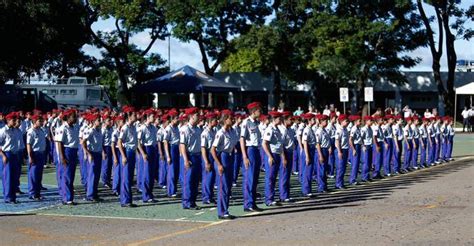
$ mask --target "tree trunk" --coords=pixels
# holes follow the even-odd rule
[[[130,103],[130,95],[128,87],[128,79],[126,74],[120,62],[116,58],[116,68],[119,81],[119,84],[117,90],[117,100],[120,105],[126,105]]]
[[[455,75],[456,63],[457,57],[454,45],[455,40],[455,36],[451,33],[449,25],[449,19],[447,15],[448,14],[444,14],[443,19],[444,28],[446,33],[446,49],[448,69],[448,77],[446,83],[445,107],[445,115],[454,115],[455,107],[454,103],[455,97],[454,85]]]
[[[273,89],[274,105],[271,105],[277,107],[280,105],[281,97],[281,74],[278,66],[276,65],[274,66],[273,77],[273,83],[274,81]]]

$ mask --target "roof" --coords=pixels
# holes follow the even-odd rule
[[[465,85],[457,88],[455,90],[456,94],[465,95],[474,95],[474,82],[472,82],[470,83]]]
[[[187,93],[196,92],[221,92],[236,91],[240,90],[240,87],[229,83],[224,82],[216,78],[189,66],[184,66],[158,78],[149,81],[141,85],[137,85],[134,89],[138,92],[149,93],[157,93],[166,92],[170,93],[177,92]]]

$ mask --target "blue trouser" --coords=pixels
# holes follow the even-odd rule
[[[435,137],[430,137],[431,141],[431,144],[429,144],[428,149],[429,152],[428,161],[430,165],[435,163],[435,158],[436,142]]]
[[[313,170],[312,180],[315,181],[319,180],[318,179],[319,169],[318,164],[319,166],[319,156],[318,152],[315,147],[314,153]]]
[[[78,149],[74,148],[64,147],[64,153],[67,164],[61,163],[62,167],[61,168],[61,178],[62,198],[63,202],[72,202],[74,198],[74,182],[77,163],[78,153]]]
[[[87,187],[86,198],[90,200],[91,199],[97,199],[98,197],[98,185],[100,178],[102,162],[102,153],[100,152],[90,152],[92,156],[92,162],[90,162],[87,158],[84,160],[88,166]]]
[[[217,202],[218,212],[218,216],[223,216],[229,214],[228,210],[231,192],[232,182],[233,177],[234,159],[233,155],[230,153],[222,152],[218,154],[218,155],[224,168],[224,171],[222,175],[217,172],[217,176],[219,180],[218,185],[218,197]]]
[[[404,145],[405,153],[404,158],[403,169],[406,170],[408,169],[411,161],[413,145],[412,142],[411,138],[409,141],[404,141]]]
[[[272,152],[272,156],[274,161],[272,165],[269,164],[269,160],[268,156],[264,159],[266,160],[265,165],[265,204],[270,205],[273,201],[274,203],[275,191],[275,187],[276,181],[280,167],[281,163],[281,154],[273,154]]]
[[[157,146],[155,145],[151,145],[153,146],[143,146],[145,147],[145,151],[147,155],[148,160],[146,161],[142,158],[143,162],[142,163],[142,199],[143,201],[147,201],[151,199],[154,199],[153,190],[155,177],[156,169]]]
[[[448,159],[447,154],[448,156],[448,136],[442,136],[443,141],[442,150],[441,159],[446,160]]]
[[[143,171],[144,161],[141,154],[138,151],[138,154],[136,156],[136,163],[135,167],[136,177],[136,181],[137,189],[141,192],[143,192]]]
[[[329,154],[328,161],[328,175],[330,176],[334,176],[335,171],[336,159],[337,153],[335,145],[335,139],[333,138],[331,138],[331,147],[333,151]]]
[[[214,199],[214,186],[216,178],[216,171],[214,163],[214,160],[210,152],[210,150],[207,150],[208,157],[209,163],[211,167],[209,171],[206,170],[205,162],[203,160],[202,163],[202,186],[201,184],[202,192],[201,190],[202,196],[202,201],[204,202],[208,202]]]
[[[133,199],[132,189],[134,173],[136,161],[136,151],[132,149],[126,149],[125,152],[127,161],[125,164],[121,163],[120,162],[122,178],[121,176],[120,198],[120,201],[121,205],[131,204]]]
[[[265,171],[265,167],[264,163],[266,163],[267,156],[266,155],[264,149],[263,151],[263,147],[260,146],[259,148],[261,160],[261,162],[259,163],[264,164],[260,166],[261,170],[264,171]]]
[[[421,138],[420,145],[420,166],[427,166],[427,138]]]
[[[441,146],[442,144],[440,135],[437,134],[435,138],[436,138],[437,142],[435,149],[435,161],[438,161],[440,158],[440,154]]]
[[[15,173],[16,175],[15,182],[17,192],[18,191],[20,191],[20,186],[21,170],[24,163],[24,159],[25,149],[20,149],[18,153],[17,151],[17,163],[16,167],[17,169]]]
[[[329,157],[329,148],[321,148],[321,153],[323,156],[323,162],[318,161],[318,163],[317,167],[319,171],[318,172],[317,181],[318,179],[318,190],[319,192],[326,191],[327,189],[327,173],[326,173],[329,169],[329,165],[328,161]]]
[[[354,145],[355,151],[352,151],[351,156],[351,173],[349,183],[356,183],[358,174],[360,162],[361,146],[360,144],[356,144]]]
[[[412,167],[417,167],[419,166],[418,159],[418,154],[420,147],[420,142],[418,138],[414,138],[414,145],[412,149],[411,166]]]
[[[158,179],[158,185],[162,187],[166,186],[167,184],[167,167],[168,165],[166,161],[166,157],[164,156],[159,158],[158,159],[159,166]]]
[[[298,163],[299,171],[298,175],[299,181],[302,186],[303,182],[303,174],[304,166],[307,164],[303,162],[304,148],[300,147],[297,148],[299,149],[298,151],[299,159],[298,157],[299,162]]]
[[[113,165],[112,172],[113,172],[112,185],[112,191],[115,193],[120,193],[121,175],[121,167],[122,165],[121,160],[121,156],[120,152],[116,147],[115,151],[117,156],[118,162],[118,163]]]
[[[50,163],[52,163],[52,158],[53,160],[51,148],[52,144],[51,146],[51,142],[47,137],[45,141],[46,141],[45,156],[45,164],[49,162]]]
[[[188,208],[196,206],[196,201],[198,193],[198,190],[200,175],[202,171],[201,158],[201,154],[199,153],[192,154],[188,153],[188,157],[191,164],[189,168],[184,167],[183,174],[184,174],[183,179],[183,189],[182,204],[183,208]]]
[[[380,172],[382,165],[383,161],[383,157],[385,148],[385,143],[383,142],[378,142],[378,145],[380,148],[378,152],[377,149],[376,145],[373,145],[373,160],[374,170],[372,174],[373,177],[377,177],[380,176]]]
[[[253,208],[256,204],[257,187],[259,175],[260,174],[261,158],[259,148],[251,146],[247,148],[247,155],[250,163],[247,169],[244,164],[243,173],[243,186],[242,184],[244,202],[243,203],[244,209]]]
[[[302,177],[302,192],[305,196],[312,193],[312,179],[314,166],[314,162],[315,146],[308,146],[308,148],[309,156],[307,157],[305,152],[306,151],[302,150],[301,160],[302,166],[301,172],[303,172]],[[309,163],[306,162],[306,160],[309,160]]]
[[[239,144],[236,148],[237,150],[235,154],[234,153],[233,168],[233,183],[237,183],[238,178],[241,167],[242,169],[243,163],[243,159],[241,149]]]
[[[292,170],[292,166],[290,161],[294,156],[294,151],[292,150],[288,150],[284,149],[285,159],[287,160],[287,164],[286,166],[282,164],[280,166],[279,173],[280,179],[279,177],[279,182],[280,200],[290,199],[290,178]]]
[[[298,168],[300,167],[299,163],[299,159],[300,155],[299,154],[300,148],[298,143],[297,142],[295,148],[292,152],[292,158],[293,160],[291,170],[292,168],[292,172],[299,172],[300,169]]]
[[[348,149],[341,149],[341,152],[342,158],[337,157],[336,176],[336,181],[335,186],[336,188],[340,188],[344,187],[344,179],[348,157]],[[339,150],[336,151],[339,152]]]
[[[2,163],[3,167],[2,178],[3,189],[3,193],[4,201],[7,202],[15,202],[16,200],[16,190],[17,188],[16,183],[16,179],[17,175],[16,173],[18,169],[17,167],[18,163],[18,159],[17,154],[10,151],[7,151],[3,153],[6,155],[7,159],[7,163]]]
[[[392,157],[394,149],[394,144],[391,137],[386,139],[387,145],[385,149],[384,147],[384,155],[383,159],[384,173],[386,175],[392,173],[391,166]]]
[[[57,163],[56,158],[55,158],[56,142],[54,141],[50,141],[50,147],[49,152],[50,150],[51,160],[50,158],[51,163],[55,165],[56,167]]]
[[[62,166],[57,148],[56,147],[53,156],[56,168],[56,177],[58,188],[58,190],[59,196],[63,197],[62,196],[62,190],[61,186],[62,182]]]
[[[178,176],[180,173],[180,164],[179,145],[177,144],[170,146],[170,151],[169,149],[171,159],[171,163],[166,165],[168,166],[167,173],[168,174],[167,181],[167,190],[168,196],[171,196],[177,193],[177,188]]]
[[[113,162],[112,147],[110,146],[103,146],[105,154],[105,159],[102,160],[102,168],[101,173],[102,183],[105,184],[110,185],[111,183],[111,175]]]
[[[46,160],[47,152],[43,151],[37,151],[33,152],[33,164],[29,165],[28,180],[28,184],[29,196],[32,197],[36,197],[34,198],[40,197],[40,196],[42,185],[43,169],[46,162]]]
[[[370,177],[370,169],[373,158],[374,151],[373,150],[372,145],[365,145],[363,149],[362,150],[363,161],[362,165],[361,178],[362,181],[368,181]]]
[[[84,151],[82,146],[79,146],[78,151],[78,159],[80,167],[81,180],[81,184],[86,187],[87,185],[88,169],[87,161],[85,157]]]
[[[401,163],[401,156],[403,147],[402,146],[402,141],[400,140],[396,140],[394,137],[393,142],[394,149],[393,154],[392,160],[393,158],[393,170],[394,172],[398,172],[400,171]],[[397,150],[396,146],[395,141],[397,141],[398,147],[399,149]]]
[[[454,139],[454,135],[450,135],[448,138],[447,149],[447,158],[452,158],[453,144]]]

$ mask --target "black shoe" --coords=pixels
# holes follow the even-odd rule
[[[223,220],[232,220],[236,218],[235,216],[228,214],[227,214],[223,216],[218,216],[218,219]]]
[[[142,202],[144,203],[154,203],[158,202],[154,199],[150,199],[148,200]]]
[[[262,197],[261,193],[258,193],[257,191],[256,195],[257,199],[261,199]]]
[[[344,186],[340,186],[342,187],[335,187],[336,190],[341,190],[348,189]]]
[[[76,204],[78,203],[71,201],[67,201],[69,202],[62,202],[63,205],[72,206],[78,205]]]
[[[48,189],[44,187],[41,187],[42,192],[43,191],[47,191]]]
[[[274,201],[265,205],[268,207],[279,206],[281,206],[283,204],[278,203],[280,202]]]
[[[360,185],[359,184],[359,182],[354,182],[349,184],[352,186]]]
[[[282,203],[294,203],[295,201],[293,199],[289,198],[283,200],[279,201]]]
[[[25,192],[23,192],[20,190],[19,189],[16,193],[16,194],[21,195],[25,194]]]
[[[108,183],[105,183],[104,186],[106,188],[111,189],[112,185]]]
[[[400,174],[405,174],[409,172],[409,171],[405,169],[401,169],[403,170],[400,170]]]
[[[183,209],[188,210],[201,210],[201,207],[200,207],[196,205],[195,206],[185,207],[183,207]]]
[[[328,193],[328,191],[326,190],[322,190],[317,192],[317,193],[321,194]]]
[[[16,200],[13,201],[5,201],[6,204],[17,204],[20,202]]]
[[[138,206],[137,205],[132,203],[129,203],[125,204],[121,204],[121,208],[122,207],[134,208]]]
[[[247,212],[261,212],[264,210],[260,208],[259,208],[256,206],[255,206],[251,208],[245,208],[244,211]]]

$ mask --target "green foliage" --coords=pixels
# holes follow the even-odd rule
[[[214,1],[192,0],[175,1],[173,0],[158,0],[159,4],[165,8],[167,21],[171,24],[173,36],[184,42],[194,41],[198,43],[202,57],[205,72],[212,75],[220,64],[228,55],[232,48],[230,41],[233,37],[244,34],[250,30],[253,25],[258,26],[264,24],[264,17],[271,13],[266,1],[252,1],[248,0],[242,1]],[[209,59],[211,59],[215,62],[211,65]]]
[[[105,68],[100,68],[99,71],[98,83],[103,86],[106,87],[110,97],[111,97],[111,100],[116,101],[117,99],[117,84],[119,80],[116,72]]]
[[[20,82],[31,75],[45,71],[48,75],[67,76],[74,72],[81,72],[93,62],[91,58],[84,55],[80,50],[83,45],[89,41],[89,37],[86,32],[85,19],[86,11],[80,0],[65,1],[61,0],[42,0],[38,1],[28,0],[5,0],[0,2],[0,32],[2,36],[2,45],[0,49],[0,84],[12,78],[15,82]]]

